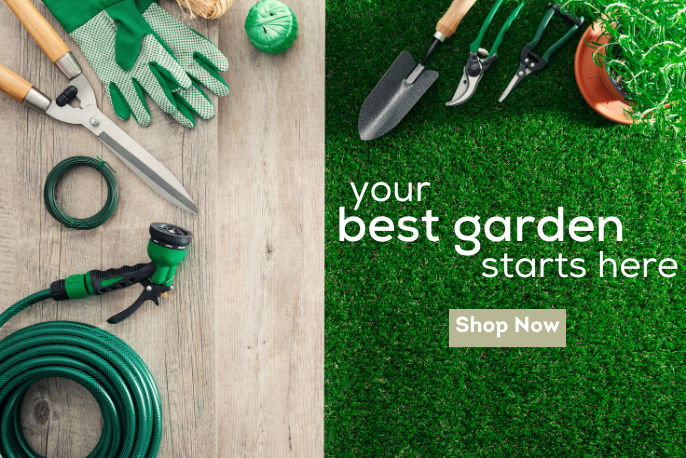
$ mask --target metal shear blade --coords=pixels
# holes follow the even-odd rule
[[[554,3],[551,3],[542,18],[532,40],[527,43],[522,49],[520,53],[520,65],[516,73],[500,97],[498,102],[502,103],[507,98],[510,93],[521,81],[532,73],[541,71],[546,67],[551,58],[577,31],[584,21],[583,17],[577,18],[568,14],[559,6]],[[553,16],[558,16],[570,26],[568,31],[554,43],[542,54],[537,54],[534,50],[539,43],[550,21]]]
[[[504,39],[505,35],[521,10],[524,6],[524,3],[520,3],[510,14],[500,29],[489,51],[481,47],[481,43],[497,11],[503,2],[503,0],[498,0],[492,8],[484,21],[476,38],[470,45],[470,54],[465,65],[460,83],[452,99],[445,106],[458,106],[468,101],[474,94],[483,75],[498,57],[498,49]]]
[[[98,108],[94,92],[88,81],[82,73],[70,80],[70,85],[77,89],[76,97],[80,103],[79,107],[68,104],[60,105],[53,99],[45,113],[60,121],[70,124],[82,125],[95,135],[138,176],[151,188],[163,197],[175,204],[194,213],[198,212],[197,208],[189,194],[175,176],[149,153],[102,113]]]
[[[525,78],[534,72],[526,66],[522,64],[501,95],[498,100],[499,103],[502,103],[508,96],[513,89]]]
[[[446,106],[458,106],[468,101],[473,96],[484,73],[482,72],[475,76],[468,75],[466,68],[463,71],[463,75],[456,91],[450,101],[446,103]]]

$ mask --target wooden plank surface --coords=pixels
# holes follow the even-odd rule
[[[158,308],[148,304],[119,326],[108,326],[105,319],[129,305],[140,291],[135,287],[103,297],[62,303],[47,301],[21,313],[0,330],[0,339],[32,323],[57,319],[81,321],[109,330],[132,346],[147,363],[158,384],[163,402],[164,428],[160,457],[223,456],[318,456],[323,454],[323,381],[324,3],[313,0],[289,1],[300,22],[300,37],[293,48],[281,56],[262,55],[248,44],[242,24],[252,2],[237,1],[224,18],[213,22],[184,18],[172,1],[162,5],[217,43],[229,58],[232,67],[226,75],[233,93],[219,101],[218,117],[191,130],[184,129],[153,107],[153,125],[148,129],[117,120],[120,126],[156,156],[182,181],[201,209],[198,217],[185,213],[155,195],[88,132],[53,120],[0,95],[0,216],[3,282],[0,291],[7,305],[72,273],[146,261],[147,228],[151,221],[168,221],[191,229],[196,237],[178,275],[175,290]],[[49,457],[85,456],[100,437],[98,407],[85,390],[68,381],[52,379],[35,384],[25,398],[21,425],[34,450]],[[46,213],[42,200],[42,186],[47,173],[60,159],[79,154],[104,157],[115,168],[121,189],[121,202],[112,220],[94,231],[80,232],[64,229]],[[65,79],[36,46],[4,3],[0,5],[0,60],[50,95],[63,90]],[[95,171],[79,170],[69,173],[57,191],[68,213],[81,217],[96,211],[105,199],[106,188]],[[94,74],[70,40],[66,40],[82,64],[99,97],[99,105],[109,117],[115,118]],[[35,2],[62,36],[66,36],[42,5]]]
[[[229,49],[235,71],[232,75],[232,98],[222,104],[219,155],[220,204],[228,211],[218,232],[220,277],[216,327],[217,351],[219,456],[314,457],[323,455],[324,263],[324,2],[315,0],[288,0],[299,22],[299,37],[289,51],[277,56],[260,53],[250,46],[243,31],[243,21],[252,2],[236,1],[227,17],[222,19],[220,41],[222,49]]]

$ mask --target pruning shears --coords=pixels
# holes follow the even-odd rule
[[[140,283],[143,287],[143,291],[133,304],[107,321],[111,324],[116,324],[129,317],[147,301],[151,301],[159,306],[159,298],[164,297],[173,287],[173,282],[178,265],[182,262],[193,236],[191,232],[181,227],[165,223],[152,223],[149,228],[150,238],[147,248],[147,252],[152,262],[106,270],[92,270],[84,274],[78,274],[53,282],[50,287],[51,297],[57,301],[85,298],[89,296],[100,295]]]
[[[539,24],[533,39],[525,45],[520,54],[520,64],[516,73],[500,97],[498,102],[502,103],[514,88],[525,78],[531,74],[540,71],[545,68],[550,59],[564,44],[570,40],[584,22],[584,17],[575,17],[567,13],[557,4],[551,3]],[[540,56],[534,52],[534,48],[538,45],[546,28],[554,15],[562,19],[570,25],[569,30],[557,41],[552,45]]]
[[[455,93],[450,101],[445,104],[448,106],[457,106],[462,104],[469,100],[474,94],[483,75],[498,56],[497,53],[499,47],[503,41],[505,35],[521,10],[524,6],[524,3],[520,3],[511,13],[501,28],[490,50],[491,51],[481,48],[481,43],[496,13],[504,0],[498,0],[492,8],[484,21],[476,38],[470,45],[470,53],[464,68],[462,78]]]

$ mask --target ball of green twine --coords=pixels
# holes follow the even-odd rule
[[[277,0],[262,0],[251,8],[245,22],[245,28],[247,36],[253,45],[259,50],[267,53],[278,54],[290,48],[297,36],[298,24],[295,16],[292,10],[285,4]]]

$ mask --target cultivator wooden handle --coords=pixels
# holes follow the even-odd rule
[[[477,0],[454,0],[449,8],[443,16],[438,22],[436,26],[436,31],[449,38],[454,34],[461,21]]]

